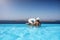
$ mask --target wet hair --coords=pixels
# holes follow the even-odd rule
[[[40,23],[39,19],[38,21],[37,19],[36,21]]]

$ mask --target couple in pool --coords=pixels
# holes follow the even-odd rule
[[[28,25],[37,26],[41,25],[40,24],[40,22],[39,17],[35,18],[32,18],[28,19]]]

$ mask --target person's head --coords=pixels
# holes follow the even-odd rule
[[[36,22],[40,23],[39,19],[38,21],[37,19]]]

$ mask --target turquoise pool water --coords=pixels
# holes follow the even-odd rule
[[[60,24],[42,24],[41,27],[35,28],[37,27],[32,27],[28,25],[24,24],[0,24],[0,40],[60,40]]]

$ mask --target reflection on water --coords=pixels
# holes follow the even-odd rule
[[[25,24],[0,24],[0,40],[60,40],[60,24],[42,24],[41,27],[35,28],[37,27],[31,27],[30,29],[30,26]]]

